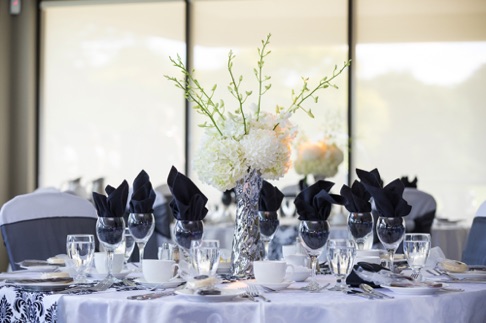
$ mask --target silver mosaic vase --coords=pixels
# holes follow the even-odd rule
[[[253,266],[252,261],[263,259],[263,248],[260,238],[258,211],[258,205],[259,195],[262,185],[262,179],[258,171],[254,170],[250,170],[244,178],[237,182],[235,189],[236,211],[236,217],[232,250],[232,255],[231,259],[232,265],[231,269],[234,276],[245,278],[253,278]]]

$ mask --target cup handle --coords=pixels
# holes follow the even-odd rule
[[[291,269],[291,275],[293,276],[295,272],[295,266],[292,264],[288,264],[286,265],[287,269],[289,266]]]
[[[175,272],[174,276],[172,277],[175,278],[181,278],[180,275],[179,270],[180,268],[178,264],[175,264],[171,267],[173,268],[173,272]]]

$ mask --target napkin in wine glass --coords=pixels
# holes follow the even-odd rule
[[[153,205],[156,199],[156,195],[154,190],[150,181],[149,175],[143,169],[137,176],[134,180],[133,185],[133,191],[129,205],[129,213],[153,213]]]
[[[370,203],[371,195],[365,188],[363,184],[355,179],[351,187],[343,185],[340,191],[341,196],[344,198],[344,205],[346,209],[350,212],[355,213],[364,213],[371,212],[372,208]]]
[[[108,184],[105,188],[106,196],[97,192],[93,192],[93,199],[95,206],[97,210],[98,216],[103,217],[122,217],[125,212],[128,195],[129,186],[128,185],[128,181],[124,180],[116,189]]]
[[[174,217],[178,220],[195,221],[203,220],[209,210],[205,206],[208,200],[206,197],[190,179],[184,175],[178,172],[176,168],[172,165],[167,182],[173,198],[170,204]]]
[[[365,171],[356,169],[358,176],[366,189],[371,195],[374,201],[376,209],[379,215],[385,217],[403,217],[409,214],[411,210],[411,206],[403,198],[404,185],[400,179],[396,179],[388,184],[384,187],[381,186],[380,181],[381,181],[379,173],[376,169],[369,173]]]
[[[264,180],[262,186],[259,197],[259,211],[267,211],[272,212],[277,211],[280,207],[283,201],[284,195],[279,189],[268,182]]]
[[[410,181],[408,177],[409,176],[402,176],[400,179],[406,188],[417,188],[417,184],[418,180],[416,176],[414,179],[415,180]]]
[[[335,194],[328,193],[334,184],[335,183],[329,181],[319,180],[298,194],[295,199],[294,202],[297,212],[299,215],[299,220],[304,221],[323,221],[327,220],[330,214],[333,203],[334,204],[342,205],[344,203],[344,199],[340,196]]]

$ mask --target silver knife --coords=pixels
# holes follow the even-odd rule
[[[160,298],[162,297],[175,295],[175,293],[173,292],[155,292],[157,293],[153,293],[138,295],[128,296],[127,299],[136,300],[147,300]]]

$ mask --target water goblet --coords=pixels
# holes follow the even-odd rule
[[[139,252],[139,260],[140,266],[139,271],[142,271],[144,251],[145,246],[147,242],[150,238],[153,233],[155,226],[155,221],[153,213],[130,213],[128,219],[128,227],[131,234],[137,245]]]
[[[113,261],[115,249],[116,249],[123,243],[125,228],[125,222],[123,217],[98,217],[96,225],[96,233],[98,238],[107,254],[107,265],[108,273],[105,279],[112,282],[116,282],[116,278],[113,275]]]
[[[405,234],[403,245],[404,254],[405,254],[408,264],[412,270],[412,277],[417,277],[420,281],[420,270],[424,267],[428,257],[430,251],[431,243],[431,239],[430,234],[413,233],[411,234]]]
[[[205,275],[211,277],[215,276],[219,263],[220,249],[218,240],[203,240],[199,241],[192,241],[191,249],[191,253],[192,263],[197,275]]]
[[[124,265],[126,266],[128,262],[128,261],[132,254],[135,246],[135,240],[129,229],[130,228],[125,228],[125,237],[124,242],[125,240],[124,259]]]
[[[78,283],[86,283],[86,271],[91,265],[93,261],[94,254],[95,248],[95,243],[94,236],[89,234],[73,234],[67,236],[66,243],[67,254],[72,261],[76,273],[75,280]]]
[[[384,217],[380,216],[377,221],[376,230],[378,237],[380,241],[388,252],[389,263],[388,268],[394,273],[394,257],[396,250],[402,241],[404,237],[405,233],[405,220],[401,217]]]
[[[335,291],[344,291],[348,289],[348,287],[345,282],[347,277],[351,272],[353,266],[356,253],[356,245],[353,239],[334,239],[328,241],[327,246],[327,256],[331,272],[335,276],[337,281],[335,286],[329,289]]]
[[[265,255],[263,260],[268,260],[269,248],[269,244],[271,240],[272,240],[279,225],[279,222],[277,212],[273,211],[258,211],[259,225],[260,232],[260,236],[264,243]]]
[[[301,220],[299,227],[299,235],[302,246],[310,258],[311,264],[311,272],[310,281],[308,285],[304,287],[305,290],[314,291],[318,290],[320,287],[316,280],[316,273],[318,257],[327,241],[330,233],[330,227],[328,221],[311,221]]]
[[[347,223],[348,225],[348,230],[356,243],[357,250],[368,250],[372,248],[373,242],[373,234],[374,220],[373,216],[371,212],[365,212],[361,213],[357,212],[350,212]]]

